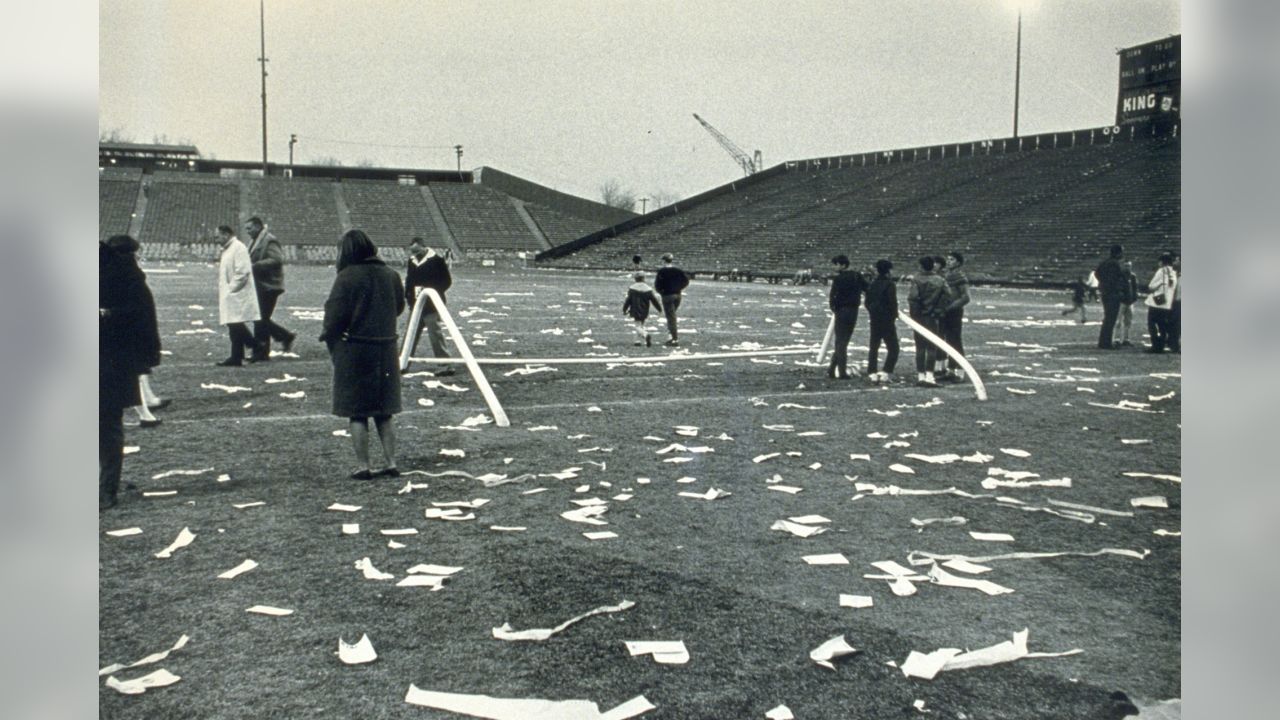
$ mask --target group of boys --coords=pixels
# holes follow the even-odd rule
[[[857,320],[861,299],[865,296],[870,325],[867,377],[871,382],[881,384],[890,382],[899,354],[899,342],[896,329],[898,310],[896,282],[891,273],[894,264],[885,258],[875,263],[876,277],[869,283],[861,272],[851,270],[849,257],[837,254],[831,261],[838,271],[832,280],[828,304],[833,314],[834,348],[826,375],[833,379],[849,379],[847,351]],[[926,256],[919,259],[920,272],[912,277],[908,296],[909,312],[911,319],[939,337],[958,352],[963,354],[962,332],[964,308],[970,301],[967,278],[962,270],[965,258],[958,252],[953,252],[947,257]],[[924,336],[917,331],[914,335],[918,386],[936,387],[939,382],[963,382],[964,370]],[[883,371],[878,371],[879,347],[884,343],[887,353]]]

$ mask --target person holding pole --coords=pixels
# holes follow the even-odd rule
[[[427,245],[423,237],[414,237],[410,243],[405,278],[405,296],[407,307],[412,308],[422,288],[429,287],[436,289],[443,301],[447,290],[451,287],[452,281],[450,270],[444,258]],[[434,358],[449,358],[440,325],[440,315],[429,296],[422,299],[425,304],[417,328],[407,328],[406,333],[413,335],[411,354],[416,353],[421,334],[426,329]],[[441,369],[432,371],[435,376],[451,376],[456,372],[452,367],[446,366]]]
[[[386,463],[376,476],[396,477],[400,474],[396,462],[396,442],[392,416],[401,411],[400,369],[396,348],[397,318],[405,309],[404,287],[398,274],[377,257],[377,248],[362,230],[352,229],[340,239],[336,278],[324,307],[323,332],[319,339],[327,345],[333,366],[333,414],[348,418],[354,453],[360,466],[350,477],[361,481],[374,478],[369,459],[369,419],[375,423]]]

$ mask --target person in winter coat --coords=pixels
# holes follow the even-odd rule
[[[1123,282],[1123,292],[1120,299],[1119,316],[1113,336],[1113,346],[1131,347],[1130,335],[1133,317],[1133,304],[1138,298],[1138,280],[1132,269],[1132,261],[1126,260],[1121,265],[1125,278]]]
[[[665,344],[669,346],[674,346],[678,345],[677,311],[681,303],[683,290],[689,285],[689,277],[684,271],[674,265],[674,258],[672,254],[668,253],[662,256],[663,266],[656,272],[654,287],[660,296],[670,337]]]
[[[960,354],[964,356],[963,331],[964,307],[970,302],[969,285],[967,277],[963,271],[964,257],[960,252],[952,251],[945,259],[945,279],[950,291],[950,301],[940,321],[943,340]],[[954,359],[947,357],[945,366],[941,365],[943,358],[938,358],[938,369],[942,375],[936,379],[952,382],[964,382],[964,371]]]
[[[283,353],[291,351],[296,334],[275,323],[272,318],[279,298],[284,292],[284,269],[285,257],[279,241],[266,227],[260,217],[254,216],[247,221],[244,227],[249,239],[248,249],[253,271],[260,318],[254,325],[254,337],[256,348],[250,362],[263,362],[270,359],[270,346],[273,339],[281,343]]]
[[[146,282],[145,275],[128,254],[115,251],[104,242],[99,247],[99,486],[99,507],[101,512],[116,505],[123,466],[123,410],[141,403],[138,380],[140,374],[160,363],[160,346],[154,301]],[[108,240],[117,244],[137,244],[130,236],[118,236]]]
[[[1123,247],[1117,244],[1111,246],[1108,258],[1098,265],[1094,273],[1098,281],[1103,307],[1103,315],[1098,344],[1099,349],[1113,349],[1114,330],[1125,292],[1126,278],[1121,264],[1124,254]],[[1080,310],[1082,323],[1084,322],[1083,297]]]
[[[150,411],[166,407],[170,400],[159,398],[152,390],[149,379],[154,366],[150,366],[139,375],[140,403],[134,407],[139,419],[139,426],[143,428],[151,428],[159,426],[163,422]],[[140,246],[137,240],[128,235],[116,235],[106,241],[109,248],[115,252],[124,260],[130,263],[142,273],[141,269],[137,264],[137,256]],[[160,357],[158,347],[154,356],[158,365]]]
[[[336,278],[324,307],[323,332],[319,339],[327,345],[333,366],[333,414],[348,418],[355,456],[360,466],[350,477],[363,480],[375,477],[369,462],[369,419],[373,420],[380,440],[386,464],[376,475],[394,477],[400,475],[396,461],[396,440],[391,416],[402,411],[399,360],[396,348],[397,317],[404,311],[406,300],[403,284],[398,274],[377,257],[377,248],[363,231],[353,228],[340,239]]]
[[[411,309],[416,301],[420,290],[429,287],[437,291],[444,302],[446,291],[453,285],[450,269],[445,259],[428,246],[423,238],[415,236],[410,243],[405,278],[405,291],[406,307]],[[417,328],[407,328],[407,333],[412,333],[414,338],[410,355],[416,354],[419,341],[424,329],[426,329],[434,358],[449,358],[440,324],[440,315],[432,300],[423,298],[425,304]],[[441,369],[432,371],[437,376],[450,376],[455,374],[455,369],[445,364]]]
[[[837,255],[830,260],[837,270],[837,274],[832,278],[829,294],[829,306],[833,314],[834,341],[832,354],[827,371],[828,378],[850,379],[847,364],[847,356],[848,346],[855,328],[862,297],[868,286],[864,277],[858,272],[850,270],[850,259],[844,255]]]
[[[933,257],[927,256],[919,258],[920,273],[913,277],[908,296],[910,317],[935,335],[940,331],[940,320],[949,301],[949,292],[945,280],[935,272],[935,261]],[[917,385],[933,387],[938,386],[932,371],[933,363],[933,355],[937,350],[930,341],[917,331],[914,335],[916,362],[918,376]]]
[[[235,235],[230,226],[222,225],[217,229],[223,245],[219,265],[218,285],[219,295],[219,322],[228,328],[231,345],[231,356],[216,364],[225,367],[236,367],[243,365],[246,347],[252,352],[261,351],[246,323],[257,321],[260,317],[251,261],[247,248]]]
[[[1148,285],[1150,293],[1145,301],[1148,311],[1148,330],[1152,344],[1147,353],[1162,353],[1170,342],[1170,326],[1173,305],[1178,279],[1172,266],[1174,257],[1168,253],[1160,255],[1158,268]]]
[[[889,382],[896,366],[899,354],[899,340],[896,329],[898,310],[896,283],[890,274],[893,266],[892,262],[886,259],[876,261],[875,268],[877,275],[866,291],[866,306],[870,323],[869,354],[867,369],[869,379],[873,382],[882,384]],[[882,341],[887,349],[883,372],[877,372],[879,351]]]
[[[650,307],[661,312],[663,308],[655,290],[644,282],[644,274],[638,272],[633,275],[634,283],[628,287],[628,291],[622,307],[622,313],[633,319],[638,338],[634,345],[640,345],[651,346],[651,335],[647,325]]]

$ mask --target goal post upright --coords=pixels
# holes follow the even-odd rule
[[[462,360],[469,371],[493,415],[495,423],[498,427],[510,427],[510,421],[502,406],[456,324],[443,299],[434,288],[426,287],[419,292],[411,319],[410,330],[416,330],[416,322],[420,321],[423,309],[424,295],[432,302],[455,345]],[[406,331],[405,348],[402,352],[401,363],[403,368],[407,366],[412,342]]]

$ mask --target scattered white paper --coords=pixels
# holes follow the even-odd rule
[[[711,487],[705,493],[682,492],[678,493],[678,496],[704,500],[714,500],[725,497],[731,494],[730,492]]]
[[[493,637],[497,639],[509,641],[543,641],[561,632],[579,621],[596,615],[620,612],[634,607],[635,602],[623,599],[618,605],[598,607],[569,619],[553,628],[547,629],[532,629],[516,631],[507,623],[492,629]]]
[[[778,484],[772,484],[767,486],[767,489],[779,492],[787,493],[793,495],[797,494],[804,489],[800,487]]]
[[[609,523],[599,518],[609,509],[606,505],[596,505],[592,506],[581,507],[577,509],[561,513],[561,517],[570,521],[593,525],[606,525]]]
[[[188,528],[184,527],[179,533],[173,542],[165,549],[155,554],[155,558],[169,558],[178,549],[188,546],[196,538],[196,534],[192,533]]]
[[[339,637],[337,654],[341,662],[350,665],[369,663],[377,659],[377,655],[367,634],[362,634],[361,639],[354,644],[347,644],[343,639]]]
[[[933,583],[944,586],[974,589],[978,590],[989,596],[994,596],[1012,593],[1013,589],[1002,586],[990,581],[959,576],[947,572],[935,564],[929,571],[929,578]]]
[[[782,454],[777,452],[759,455],[753,458],[752,462],[757,464],[776,457],[778,457]]]
[[[449,578],[447,576],[424,574],[410,574],[396,583],[396,587],[428,587],[433,592],[443,590],[445,581]]]
[[[262,605],[256,605],[246,609],[246,612],[278,617],[292,614],[295,610]]]
[[[355,535],[360,533],[360,527],[358,523],[344,523],[342,526],[342,534],[347,535]]]
[[[969,534],[974,540],[994,542],[1010,542],[1014,541],[1014,536],[1004,533],[986,532],[970,531]]]
[[[251,388],[239,386],[231,386],[214,383],[201,383],[201,389],[217,390],[221,390],[229,394],[251,391]]]
[[[394,575],[379,570],[373,565],[369,557],[365,557],[355,562],[354,567],[362,572],[365,579],[372,580],[387,580],[394,579]]]
[[[151,479],[156,480],[162,479],[174,476],[194,476],[206,473],[211,472],[215,469],[211,467],[197,470],[176,469],[163,472],[153,475]]]
[[[873,598],[870,596],[847,594],[839,594],[839,605],[842,607],[856,608],[854,609],[868,608],[873,606]]]
[[[241,563],[233,568],[223,572],[216,577],[219,579],[232,579],[259,566],[257,562],[251,559],[246,559]]]
[[[1168,508],[1168,500],[1163,496],[1148,496],[1144,497],[1133,498],[1129,501],[1131,506],[1137,508]]]
[[[784,704],[783,705],[779,705],[766,712],[765,716],[767,720],[794,720],[794,715],[790,709]]]
[[[843,634],[826,641],[810,652],[809,656],[816,663],[829,669],[835,670],[833,661],[841,657],[856,653],[857,649],[848,644]]]
[[[138,527],[132,527],[123,529],[111,531],[107,531],[105,534],[112,537],[126,537],[144,533],[142,529]]]
[[[802,560],[810,565],[847,565],[850,563],[843,554],[836,553],[830,554],[820,554],[803,556]]]
[[[770,527],[771,530],[782,530],[799,537],[805,538],[826,532],[827,528],[811,526],[787,520],[776,520]]]
[[[162,668],[136,679],[123,681],[117,679],[114,675],[109,677],[106,682],[107,687],[114,689],[123,694],[132,695],[141,694],[152,688],[163,687],[174,684],[180,680],[180,676],[175,675],[167,670]]]
[[[409,568],[406,572],[410,574],[424,574],[444,576],[454,575],[464,569],[462,566],[447,566],[431,564],[420,564]]]
[[[189,637],[183,634],[170,649],[151,654],[140,659],[128,665],[117,663],[110,665],[99,670],[98,676],[106,675],[124,669],[129,669],[155,663],[164,660],[173,652],[181,649],[186,646],[189,641]]]
[[[254,501],[252,502],[240,503],[236,503],[232,505],[233,508],[238,509],[246,509],[254,507],[262,506],[266,505],[265,501]]]
[[[422,690],[411,684],[405,698],[406,703],[439,709],[464,715],[492,720],[626,720],[655,708],[643,695],[639,696],[602,714],[595,702],[580,700],[509,699],[478,695],[439,692]]]
[[[327,510],[345,512],[356,512],[362,509],[362,506],[350,505],[336,502],[325,509]]]
[[[594,541],[609,539],[618,537],[617,533],[610,531],[589,531],[581,533],[586,539]]]
[[[1127,477],[1142,478],[1148,478],[1169,481],[1180,485],[1182,481],[1180,476],[1167,474],[1154,474],[1142,472],[1124,472],[1123,475]]]
[[[896,472],[906,474],[915,474],[914,469],[908,466],[901,464],[896,463],[889,466],[889,469]]]
[[[682,641],[624,641],[631,656],[652,655],[655,662],[662,664],[686,664],[690,658],[689,654]]]
[[[1014,457],[1023,458],[1030,457],[1031,453],[1024,450],[1013,448],[1000,448],[1001,452]]]

